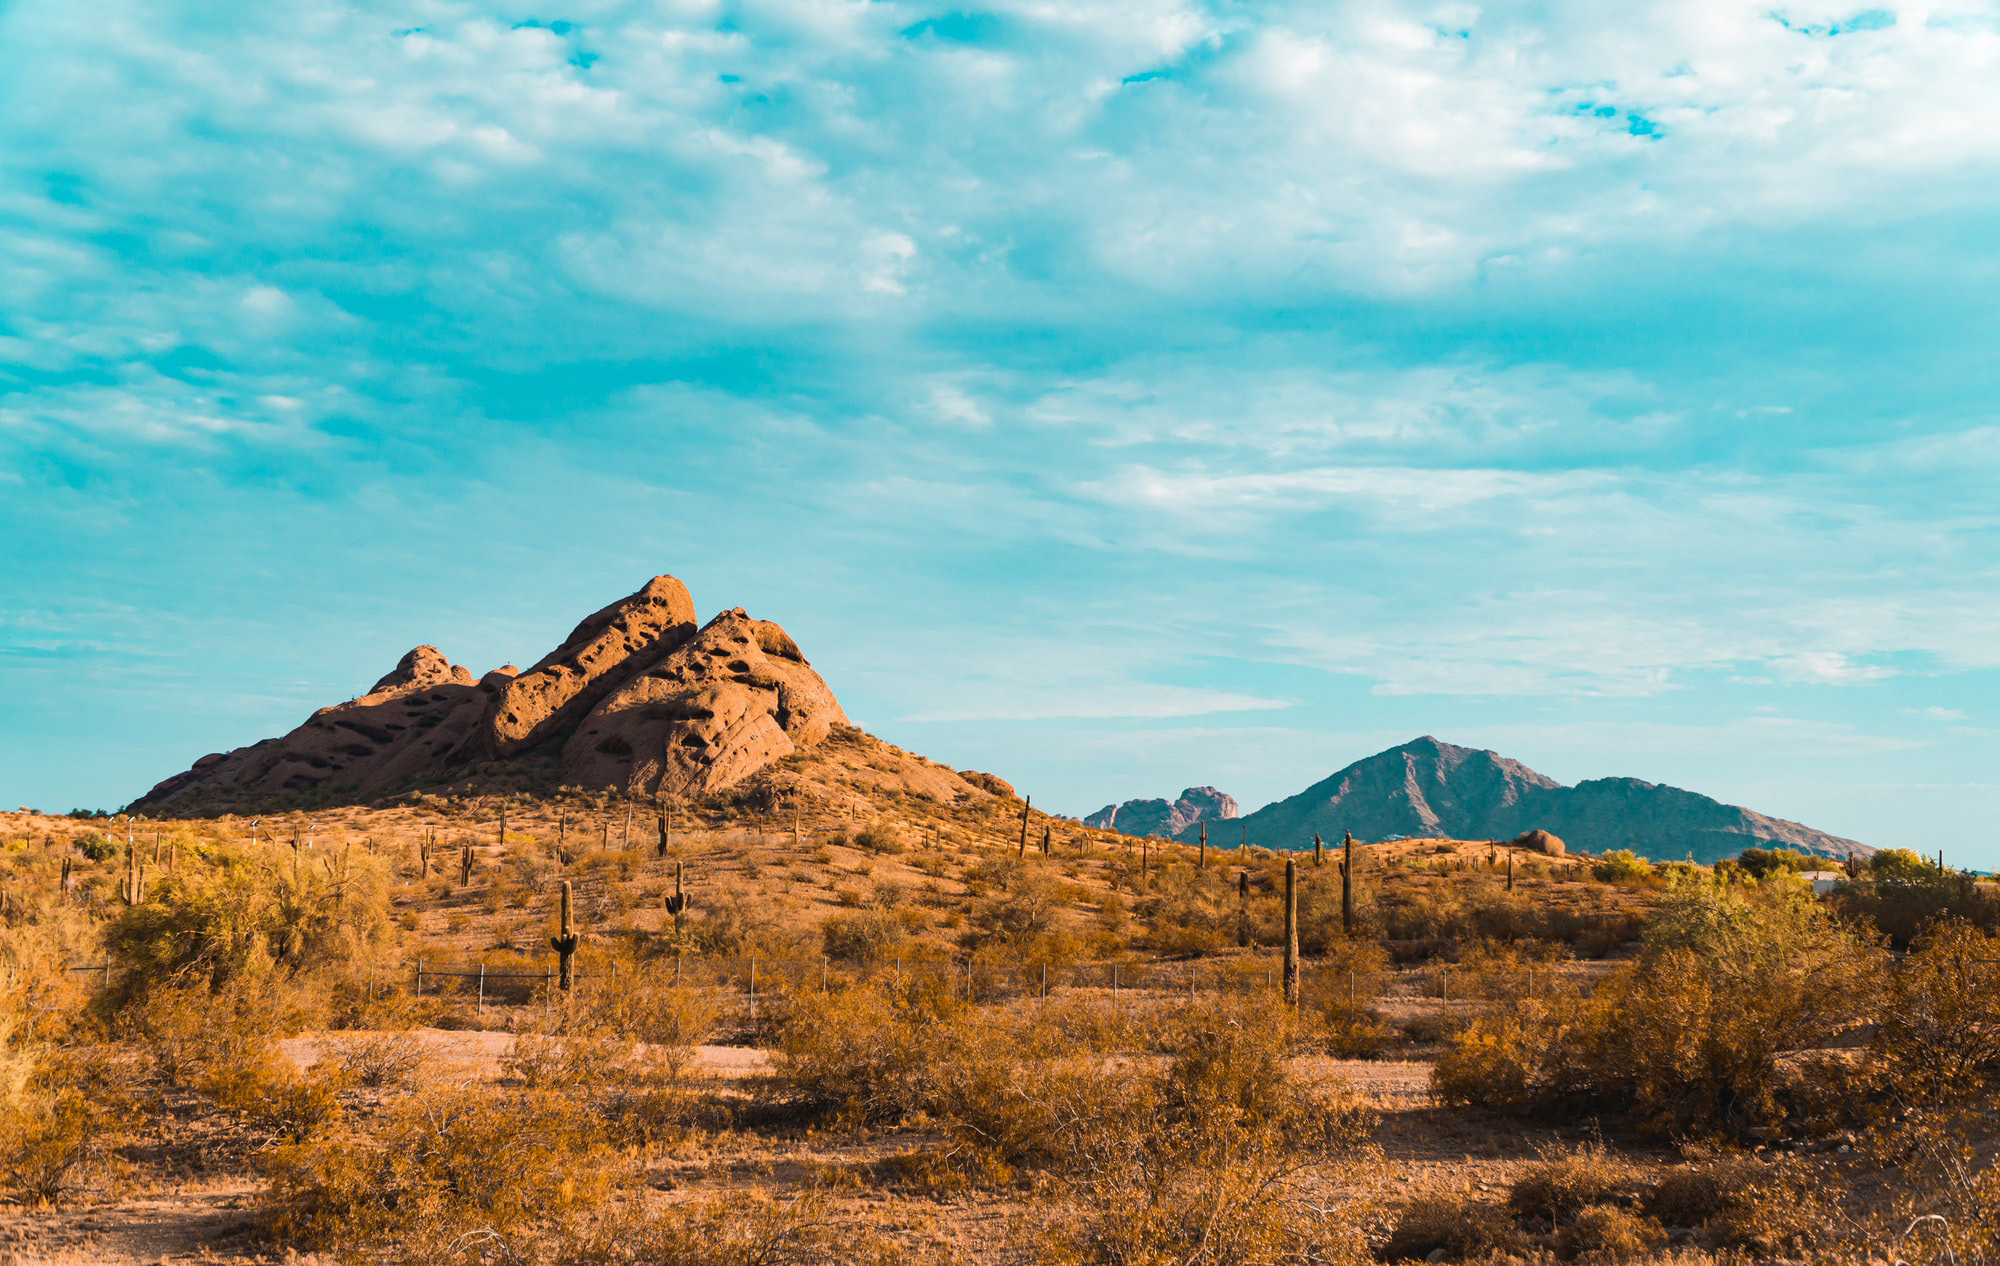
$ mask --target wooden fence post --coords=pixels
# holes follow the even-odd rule
[[[1285,866],[1284,891],[1285,895],[1284,924],[1283,990],[1285,1002],[1289,1005],[1297,1005],[1299,986],[1296,875],[1295,859],[1287,858]]]

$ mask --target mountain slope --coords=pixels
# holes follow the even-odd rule
[[[1868,846],[1677,788],[1626,778],[1591,779],[1572,788],[1491,751],[1464,748],[1426,736],[1356,762],[1300,793],[1245,816],[1252,842],[1279,848],[1308,847],[1314,834],[1337,840],[1346,830],[1366,841],[1396,836],[1504,840],[1536,827],[1555,833],[1573,850],[1595,852],[1626,848],[1651,858],[1714,861],[1752,847],[1782,846],[1834,857],[1873,852]]]

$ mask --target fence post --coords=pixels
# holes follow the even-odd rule
[[[479,965],[478,982],[478,999],[475,1012],[483,1015],[485,967],[482,961]]]
[[[423,964],[422,960],[418,960],[416,965],[415,984],[414,992],[416,996],[420,997],[421,993],[423,970]]]
[[[1112,989],[1114,1001],[1117,999],[1119,992],[1119,965],[1115,962],[1112,966]]]
[[[822,956],[822,994],[828,993],[828,957]]]
[[[756,987],[756,958],[752,956],[749,963],[748,986],[748,1005],[750,1018],[755,1019]]]
[[[102,982],[104,987],[108,988],[110,981],[110,964],[108,958],[102,966]]]
[[[1041,979],[1040,990],[1040,995],[1045,1000],[1048,996],[1047,965],[1045,961],[1040,966]]]
[[[1356,1000],[1356,974],[1351,969],[1348,975],[1348,1000],[1350,1012],[1354,1008]]]

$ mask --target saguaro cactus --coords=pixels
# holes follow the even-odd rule
[[[475,863],[475,854],[473,845],[468,841],[462,846],[460,861],[460,875],[459,882],[461,887],[469,885]]]
[[[1032,805],[1032,795],[1025,797],[1021,818],[1019,833],[1019,844],[1017,852],[1018,857],[1025,857],[1025,850],[1027,845],[1029,824]]]
[[[73,884],[73,860],[66,856],[61,860],[60,883],[60,890],[66,900],[72,890]]]
[[[497,842],[504,853],[506,843],[507,825],[507,815],[504,801],[499,810]]]
[[[1342,925],[1344,935],[1352,936],[1354,916],[1353,907],[1354,872],[1354,842],[1351,831],[1344,831],[1343,848],[1343,859],[1340,865],[1342,884]]]
[[[1288,857],[1285,864],[1284,905],[1283,995],[1287,1005],[1297,1005],[1299,992],[1299,977],[1297,919],[1296,860]]]
[[[1506,877],[1505,886],[1507,891],[1512,892],[1515,886],[1515,857],[1511,847],[1506,856]]]
[[[1199,824],[1198,870],[1205,870],[1207,847],[1207,837],[1205,821]]]
[[[572,921],[572,886],[570,881],[566,880],[561,882],[560,897],[560,932],[551,938],[551,945],[558,955],[558,982],[560,990],[569,991],[573,985],[572,959],[579,942]]]
[[[1041,851],[1044,857],[1050,856],[1052,843],[1052,827],[1045,824],[1041,842]]]
[[[430,846],[434,832],[434,828],[427,828],[423,837],[418,842],[418,855],[420,867],[419,879],[427,879],[430,872]]]
[[[672,824],[670,806],[663,797],[657,809],[656,855],[664,859],[670,848]]]
[[[1314,864],[1316,868],[1323,865],[1323,845],[1321,835],[1316,831],[1313,838]]]
[[[683,878],[684,864],[677,860],[675,869],[674,892],[663,898],[664,909],[673,916],[676,945],[681,942],[683,929],[683,916],[689,905],[689,899],[683,888]]]
[[[1247,948],[1250,944],[1251,935],[1248,905],[1249,893],[1249,876],[1247,870],[1239,871],[1237,888],[1239,901],[1237,924],[1237,943],[1240,948]]]

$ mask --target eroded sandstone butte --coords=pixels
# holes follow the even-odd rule
[[[509,666],[475,677],[430,645],[417,647],[363,696],[321,709],[284,736],[201,758],[192,768],[162,782],[131,806],[134,810],[194,812],[376,797],[418,787],[450,785],[470,778],[523,785],[554,784],[695,796],[726,789],[792,755],[820,744],[848,721],[831,691],[783,629],[733,608],[699,627],[691,597],[678,579],[659,575],[637,592],[590,615],[550,654],[520,673]]]

